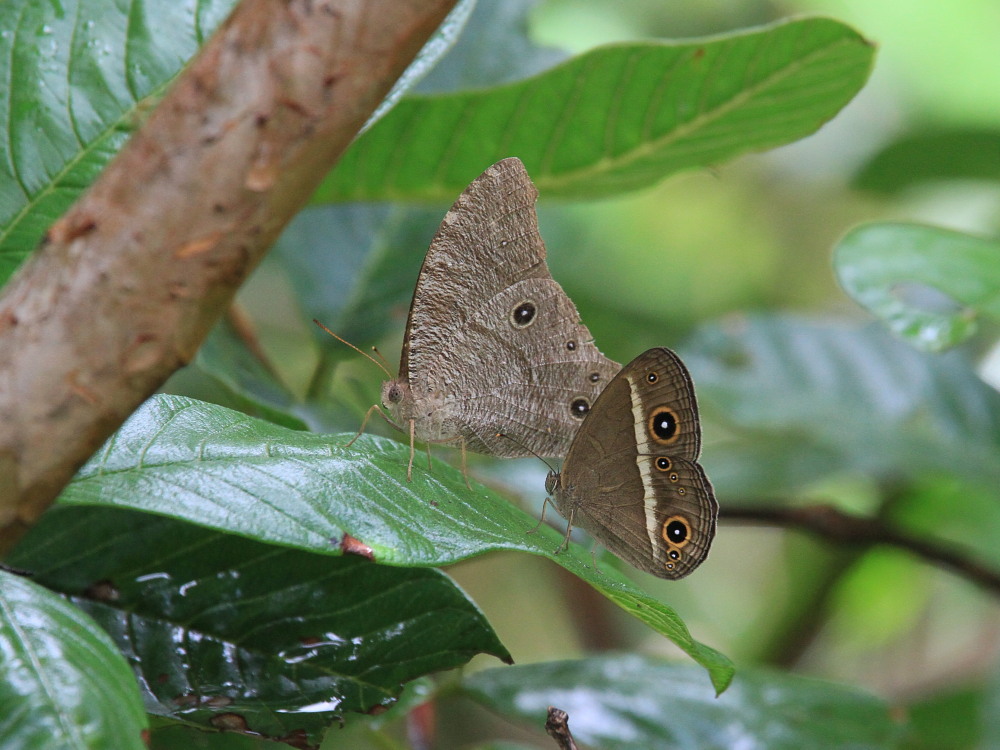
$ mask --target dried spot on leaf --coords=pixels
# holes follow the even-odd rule
[[[250,731],[246,719],[240,714],[228,712],[226,713],[221,713],[211,717],[210,722],[214,728],[227,731],[232,731],[246,733]]]
[[[359,540],[345,533],[341,539],[340,546],[344,555],[349,554],[361,556],[369,560],[374,560],[374,554],[372,548]]]
[[[107,603],[113,603],[119,601],[120,597],[120,592],[114,584],[109,580],[105,579],[94,583],[87,587],[83,592],[85,597],[97,601]]]

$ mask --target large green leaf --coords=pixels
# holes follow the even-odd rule
[[[543,663],[480,672],[464,680],[464,689],[471,697],[502,715],[543,727],[548,705],[569,713],[569,727],[578,742],[608,750],[667,748],[674,750],[800,750],[807,747],[828,750],[884,750],[900,747],[901,727],[892,719],[890,707],[880,700],[855,689],[805,678],[743,669],[725,694],[716,698],[691,667],[633,655],[610,655],[574,661]]]
[[[92,507],[58,507],[44,517],[17,549],[11,563],[31,571],[36,581],[69,596],[107,630],[131,662],[142,687],[148,711],[207,726],[218,726],[226,715],[238,714],[250,730],[275,738],[303,731],[314,737],[343,712],[381,710],[394,702],[404,683],[428,673],[457,667],[481,651],[509,661],[509,655],[475,605],[441,571],[380,566],[356,556],[333,557],[268,545],[151,514]]]
[[[1000,319],[1000,242],[935,227],[898,223],[879,223],[860,226],[848,233],[835,248],[834,262],[840,284],[858,303],[883,320],[893,332],[919,349],[938,351],[962,342],[975,331],[978,314]],[[927,287],[940,293],[928,298]]]
[[[407,482],[408,447],[394,441],[365,435],[348,448],[351,435],[318,435],[287,430],[217,406],[179,397],[155,396],[137,411],[80,472],[61,497],[62,504],[122,507],[158,513],[254,539],[326,554],[337,554],[345,533],[367,545],[376,561],[393,565],[440,566],[493,550],[518,550],[549,557],[664,635],[709,670],[715,689],[723,690],[732,676],[733,665],[722,655],[693,639],[677,614],[610,569],[594,569],[591,554],[573,545],[562,554],[554,554],[563,537],[545,525],[532,534],[537,522],[489,490],[475,483],[468,490],[459,471],[438,461],[429,472],[419,457],[413,467],[413,481]]]
[[[7,0],[0,7],[0,78],[8,83],[0,100],[0,120],[6,127],[0,142],[0,285],[38,242],[46,229],[74,201],[124,143],[147,97],[160,95],[170,81],[236,3],[232,0],[200,0],[196,3],[148,2],[129,3],[100,0],[64,0],[58,3],[40,3],[33,0]]]
[[[136,684],[124,659],[104,632],[86,615],[55,594],[19,576],[0,570],[0,745],[6,750],[99,750],[115,748],[142,750],[145,746],[141,737],[147,723]]]
[[[706,435],[705,465],[722,499],[730,503],[795,491],[833,474],[854,472],[874,478],[913,479],[939,471],[957,476],[993,492],[1000,482],[1000,396],[976,376],[967,359],[957,352],[936,356],[919,353],[875,326],[863,328],[841,323],[822,323],[794,317],[758,316],[702,326],[680,349],[696,382],[702,408],[710,422]],[[721,440],[712,435],[711,422],[725,426],[726,437]]]
[[[649,185],[678,170],[713,165],[725,159],[791,142],[811,133],[836,114],[865,84],[874,50],[857,32],[834,20],[815,18],[797,20],[743,33],[682,43],[650,42],[613,45],[588,52],[532,78],[485,90],[407,98],[351,147],[317,195],[326,201],[402,199],[451,200],[487,165],[509,155],[519,156],[545,196],[599,197]]]

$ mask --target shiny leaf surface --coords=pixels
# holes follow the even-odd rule
[[[479,611],[443,573],[433,570],[379,566],[357,556],[333,557],[259,543],[154,515],[105,508],[61,508],[49,513],[16,550],[13,563],[33,572],[36,581],[67,595],[104,627],[131,661],[143,690],[147,711],[217,728],[235,716],[251,731],[278,738],[303,732],[313,737],[343,712],[379,710],[393,703],[404,683],[425,674],[458,666],[482,651],[507,660],[511,658]]]
[[[156,396],[135,413],[82,470],[60,498],[64,505],[97,505],[144,510],[194,522],[220,531],[324,554],[335,554],[345,533],[369,546],[376,561],[392,565],[441,566],[496,549],[518,550],[544,556],[563,566],[674,642],[708,670],[716,689],[723,690],[734,670],[727,658],[694,640],[676,613],[609,569],[594,570],[590,553],[575,546],[557,555],[562,536],[547,525],[530,534],[538,522],[478,483],[468,490],[460,472],[436,460],[429,472],[419,458],[413,465],[413,482],[406,481],[409,447],[388,439],[364,436],[347,448],[351,435],[320,435],[291,431],[224,408],[179,397]]]
[[[124,659],[104,632],[89,617],[57,595],[20,576],[0,570],[0,720],[0,745],[6,750],[99,750],[112,747],[124,750],[140,750],[145,747],[141,737],[147,723],[136,683]]]
[[[1000,242],[940,228],[910,224],[885,223],[864,225],[849,232],[835,249],[834,262],[840,284],[857,302],[882,320],[897,335],[920,350],[937,351],[956,345],[974,333],[978,315],[1000,318]]]
[[[483,671],[466,679],[463,686],[470,696],[499,714],[543,728],[548,705],[567,711],[569,728],[577,742],[610,750],[637,750],[641,748],[670,748],[676,750],[799,750],[803,748],[887,750],[900,747],[901,729],[890,717],[890,708],[883,701],[855,689],[790,675],[742,669],[725,695],[715,697],[692,667],[633,655],[612,655],[572,661],[544,663]]]
[[[0,5],[0,78],[8,83],[0,100],[0,120],[7,129],[0,141],[0,285],[41,239],[43,232],[78,196],[122,146],[149,98],[161,95],[169,82],[234,6],[233,0],[199,0],[195,3],[165,3],[159,2],[109,3],[102,0],[64,0],[58,3],[39,3],[32,0],[10,0]]]

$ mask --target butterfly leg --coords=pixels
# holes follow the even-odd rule
[[[409,450],[409,460],[407,470],[407,482],[412,481],[412,469],[414,458],[414,454],[415,450],[414,446],[415,440],[415,421],[411,418],[409,421],[409,435],[410,439]]]
[[[366,425],[372,413],[376,412],[389,424],[400,431],[404,431],[404,428],[392,421],[384,412],[378,404],[374,404],[369,408],[364,417],[361,425],[357,433],[344,447],[350,447],[363,433]]]
[[[574,509],[570,509],[569,515],[567,519],[567,524],[563,542],[557,547],[553,554],[559,554],[564,551],[568,550],[570,544],[570,540],[573,527],[573,523]]]
[[[460,444],[461,456],[461,467],[463,476],[467,489],[471,490],[471,485],[469,481],[467,465],[467,452],[465,438],[460,438],[461,442]]]
[[[537,524],[531,529],[525,533],[532,534],[537,532],[538,528],[544,523],[546,510],[547,506],[551,502],[550,498],[546,497],[543,502],[541,516]]]

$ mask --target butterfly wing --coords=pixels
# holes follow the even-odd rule
[[[676,579],[688,574],[706,558],[715,530],[718,507],[710,482],[695,459],[700,451],[700,432],[693,386],[681,359],[665,348],[646,351],[621,370],[599,397],[574,440],[553,492],[556,504],[571,523],[583,527],[612,552],[638,568],[658,576]]]
[[[511,157],[489,168],[463,193],[446,216],[428,252],[418,280],[405,337],[401,374],[408,377],[412,395],[444,412],[437,420],[443,435],[451,431],[462,437],[470,450],[504,456],[564,456],[586,412],[619,367],[598,351],[572,302],[549,273],[534,206],[538,194],[520,161]],[[430,420],[431,407],[421,412]]]

